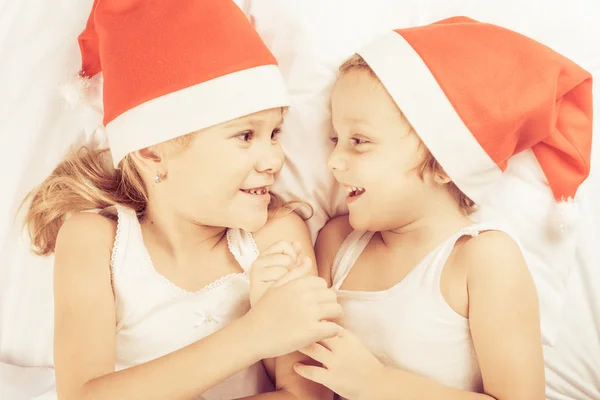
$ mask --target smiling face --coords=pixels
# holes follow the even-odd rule
[[[366,70],[352,70],[342,75],[335,86],[332,97],[332,119],[335,135],[332,139],[336,146],[329,158],[328,165],[337,180],[348,192],[347,198],[350,222],[354,229],[378,231],[394,229],[408,224],[421,216],[432,202],[436,186],[427,179],[422,179],[416,168],[425,156],[426,150],[408,122],[381,83]]]
[[[266,222],[268,205],[270,200],[269,190],[284,163],[284,155],[278,140],[278,136],[283,119],[282,109],[278,108],[263,111],[205,129],[194,134],[189,145],[182,150],[169,154],[166,166],[169,175],[160,184],[160,190],[154,190],[156,197],[150,201],[159,200],[161,206],[166,205],[176,214],[202,225],[237,228],[253,231],[260,229]]]

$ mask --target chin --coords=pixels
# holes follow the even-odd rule
[[[397,228],[394,224],[394,221],[390,220],[390,216],[382,213],[376,214],[366,210],[357,212],[356,210],[353,212],[349,212],[349,223],[354,230],[377,232],[389,230]]]
[[[369,231],[372,230],[372,224],[369,216],[359,212],[349,212],[349,222],[352,228],[355,230]]]
[[[266,208],[264,212],[254,212],[241,216],[236,220],[240,222],[236,226],[248,232],[255,232],[259,230],[265,226],[267,222],[268,216]]]

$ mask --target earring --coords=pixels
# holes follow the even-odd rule
[[[158,184],[162,182],[162,177],[159,171],[157,171],[157,173],[155,177],[155,183]]]

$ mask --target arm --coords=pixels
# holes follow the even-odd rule
[[[260,360],[263,345],[258,333],[248,337],[248,332],[254,332],[246,316],[235,321],[227,327],[204,339],[173,353],[141,365],[115,372],[115,310],[109,264],[116,226],[114,222],[99,215],[83,213],[74,216],[62,226],[57,239],[55,263],[55,364],[58,394],[61,399],[166,399],[188,399],[205,391],[226,378]]]
[[[506,233],[490,231],[481,234],[465,243],[461,257],[469,267],[467,281],[470,302],[469,309],[470,327],[484,383],[484,392],[497,399],[545,399],[545,382],[538,298],[535,286],[526,263],[519,247]]]
[[[327,281],[329,287],[331,284],[330,269],[338,249],[342,242],[352,230],[349,224],[347,215],[331,219],[320,232],[313,253],[312,244],[306,225],[297,216],[293,217],[296,221],[290,221],[290,225],[295,225],[294,233],[298,231],[299,235],[286,235],[286,240],[299,242],[303,249],[309,249],[309,255],[317,264],[319,276]],[[276,368],[276,382],[277,392],[251,397],[253,399],[273,400],[278,399],[287,400],[306,399],[325,400],[333,398],[333,392],[324,386],[315,383],[296,374],[294,370],[294,365],[301,363],[305,365],[320,365],[311,358],[300,353],[296,352],[277,359]]]
[[[275,378],[277,391],[249,397],[245,399],[261,399],[268,400],[272,399],[309,400],[325,400],[334,398],[332,392],[327,388],[299,376],[293,370],[293,366],[299,362],[310,364],[316,364],[310,358],[298,352],[279,357],[275,360],[265,360],[265,366]],[[312,260],[313,270],[313,275],[317,274],[314,250],[308,229],[304,221],[294,211],[284,215],[273,218],[258,232],[254,236],[260,251],[277,241],[296,242],[300,244],[301,251],[300,256],[307,256]]]
[[[275,378],[276,384],[276,391],[247,397],[239,400],[333,400],[333,392],[327,388],[321,385],[304,378],[295,373],[293,369],[294,365],[300,362],[306,365],[320,365],[308,357],[298,352],[294,352],[284,356],[278,357],[276,360]]]
[[[355,336],[345,331],[336,338],[323,341],[327,347],[313,346],[305,351],[326,365],[328,369],[301,366],[297,371],[307,378],[327,385],[343,395],[347,391],[346,397],[353,399],[386,400],[398,399],[409,400],[425,399],[478,400],[492,399],[503,400],[544,400],[544,371],[538,305],[536,290],[523,257],[516,243],[505,233],[489,231],[467,241],[457,255],[456,261],[467,266],[467,282],[469,298],[469,317],[471,331],[484,385],[484,394],[468,392],[448,387],[427,378],[378,364]],[[347,378],[354,373],[355,379]],[[361,360],[353,363],[349,360]],[[349,371],[347,365],[353,365]]]
[[[443,385],[430,379],[412,374],[398,369],[383,367],[378,374],[373,380],[371,386],[364,395],[357,397],[357,400],[397,400],[400,395],[403,400],[443,399],[446,400],[495,400],[491,396],[484,394],[469,392],[456,389]],[[522,398],[514,398],[519,400]]]

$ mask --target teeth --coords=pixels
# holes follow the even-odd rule
[[[256,195],[263,195],[267,193],[267,189],[266,188],[262,188],[260,189],[255,189],[247,190],[248,193]]]
[[[363,188],[351,186],[348,186],[344,185],[344,187],[346,190],[348,194],[360,194],[364,192],[366,190]]]

